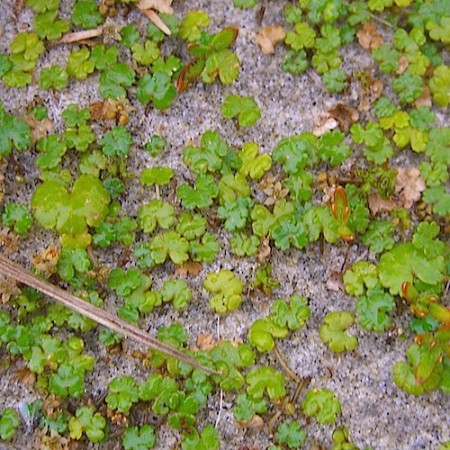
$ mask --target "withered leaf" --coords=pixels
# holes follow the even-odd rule
[[[426,189],[426,183],[420,176],[420,172],[418,168],[414,167],[411,167],[406,169],[402,168],[398,169],[395,186],[396,191],[399,195],[401,204],[404,208],[409,208],[421,198],[421,193]]]
[[[359,120],[359,115],[358,111],[354,108],[348,105],[341,103],[339,103],[334,106],[328,111],[331,117],[337,120],[339,124],[339,128],[344,132],[348,132],[352,125],[354,123]]]
[[[363,25],[363,27],[358,30],[356,34],[358,39],[358,42],[363,49],[370,50],[375,49],[380,47],[382,42],[382,34],[377,33],[375,25],[371,22],[368,22]]]
[[[261,48],[262,53],[267,55],[269,54],[273,54],[275,50],[275,45],[283,41],[286,35],[284,28],[280,25],[275,24],[264,27],[259,30],[255,38],[255,41]]]

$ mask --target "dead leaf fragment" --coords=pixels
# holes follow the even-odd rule
[[[199,334],[197,337],[197,345],[198,349],[206,351],[208,351],[216,347],[217,343],[217,342],[213,337],[211,333],[207,333],[209,334]]]
[[[360,45],[363,49],[370,50],[375,49],[380,47],[382,42],[382,34],[377,33],[375,25],[371,22],[366,22],[363,27],[358,30],[356,34]]]
[[[342,277],[342,273],[343,272],[332,269],[327,280],[326,285],[327,289],[333,291],[339,292],[343,292],[345,291]]]
[[[284,28],[280,25],[268,25],[268,26],[261,28],[258,32],[255,38],[255,41],[261,48],[262,53],[267,55],[270,54],[274,54],[275,50],[275,45],[283,41],[286,35]]]
[[[41,120],[37,120],[34,116],[28,115],[23,117],[25,121],[31,128],[31,133],[33,145],[41,138],[46,136],[53,130],[54,124],[52,120],[48,118]]]
[[[20,290],[17,285],[15,280],[4,276],[0,274],[0,299],[3,304],[7,303],[10,299],[15,297],[20,294]]]
[[[359,115],[358,111],[354,108],[348,105],[341,103],[339,103],[334,106],[328,111],[331,117],[335,119],[339,122],[339,128],[344,132],[348,132],[352,125],[354,123],[359,120]]]
[[[358,107],[358,111],[362,112],[366,112],[370,110],[371,106],[381,95],[383,91],[384,86],[381,80],[375,79],[367,80],[367,84],[364,89],[362,93],[360,103]]]
[[[265,423],[263,419],[259,415],[255,415],[250,419],[246,421],[236,421],[236,422],[240,427],[245,428],[252,429],[256,429],[260,430],[264,428],[265,427]]]
[[[337,128],[339,124],[339,123],[335,118],[331,117],[327,116],[329,117],[322,118],[313,130],[313,134],[317,137],[321,136],[327,132]]]
[[[373,216],[380,212],[388,212],[397,207],[397,203],[393,199],[386,200],[381,198],[381,196],[377,193],[371,193],[368,197],[368,205],[371,212]]]
[[[257,256],[257,259],[259,263],[264,263],[269,256],[271,252],[270,241],[266,236],[264,239],[263,237],[261,244],[261,248]]]
[[[414,105],[418,108],[422,106],[430,108],[432,107],[431,93],[428,87],[429,86],[423,85],[423,91],[424,91],[423,95],[414,102]]]
[[[172,15],[174,11],[172,7],[171,6],[173,0],[141,0],[138,5],[138,9],[145,10],[152,9],[161,13]]]
[[[201,271],[202,269],[202,264],[198,262],[192,261],[188,261],[183,264],[179,266],[177,266],[175,273],[180,276],[184,277],[189,276],[194,277],[198,275]]]
[[[57,271],[56,267],[59,258],[60,250],[58,247],[50,245],[50,246],[42,250],[38,253],[33,254],[32,261],[32,266],[46,278],[48,278]]]
[[[421,198],[421,193],[426,189],[426,183],[420,176],[420,172],[418,168],[414,167],[407,168],[409,169],[400,168],[398,169],[395,186],[396,192],[399,193],[401,203],[404,208],[408,209]]]

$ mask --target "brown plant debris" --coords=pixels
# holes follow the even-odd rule
[[[10,278],[8,278],[0,274],[0,299],[3,304],[7,303],[10,299],[15,297],[20,294],[20,290],[17,285],[16,281]]]
[[[275,45],[283,41],[286,35],[284,28],[280,25],[274,24],[276,25],[269,25],[260,29],[256,35],[255,41],[261,48],[262,53],[267,55],[274,54],[275,50]]]
[[[366,112],[370,110],[371,106],[382,94],[384,86],[381,80],[377,79],[372,79],[370,76],[362,82],[363,89],[362,90],[358,111],[362,112]]]
[[[202,268],[202,264],[198,262],[192,261],[188,261],[183,264],[177,267],[175,271],[176,274],[183,277],[195,277],[201,272]]]
[[[414,167],[411,167],[406,169],[402,168],[398,169],[396,180],[395,189],[399,195],[401,204],[404,208],[408,209],[421,198],[421,193],[426,189],[426,183],[420,176],[420,172],[418,168]]]
[[[55,246],[50,246],[37,253],[33,254],[32,261],[32,265],[40,274],[46,278],[48,278],[56,272],[57,268],[57,264],[59,257],[60,253],[60,249]]]
[[[350,129],[353,124],[359,119],[359,115],[358,111],[354,108],[348,105],[342,103],[338,103],[331,108],[328,112],[330,116],[338,121],[339,127],[343,132],[347,133]]]
[[[368,205],[372,215],[374,216],[379,212],[388,212],[392,210],[397,207],[398,207],[397,202],[391,199],[386,200],[381,198],[381,196],[377,193],[371,193],[368,197]]]
[[[375,25],[371,22],[368,22],[363,25],[363,27],[358,30],[356,34],[358,39],[358,43],[359,43],[361,47],[367,50],[371,50],[376,49],[380,47],[382,42],[382,34],[377,33]]]

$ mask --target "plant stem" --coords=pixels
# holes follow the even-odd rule
[[[0,255],[0,273],[36,289],[42,293],[52,298],[67,307],[121,334],[125,337],[143,344],[148,347],[184,362],[192,366],[212,374],[221,375],[216,371],[202,365],[193,358],[151,336],[144,331],[120,319],[111,313],[103,310],[77,297],[50,283],[39,278],[19,265]]]
[[[302,383],[303,380],[288,366],[276,345],[275,345],[273,349],[273,351],[283,369],[287,373],[289,377],[299,384]]]

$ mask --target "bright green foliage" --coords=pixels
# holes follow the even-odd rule
[[[398,95],[401,103],[413,103],[413,101],[419,98],[423,95],[424,91],[422,86],[423,82],[422,78],[418,75],[407,72],[396,78],[393,83],[393,89]]]
[[[1,220],[4,225],[14,230],[14,232],[20,235],[24,235],[27,234],[32,225],[33,221],[28,209],[26,205],[18,203],[8,203],[5,207],[4,211],[1,216]]]
[[[449,84],[450,74],[450,67],[445,65],[440,65],[435,69],[432,77],[429,82],[429,86],[430,90],[433,95],[433,99],[436,104],[442,107],[448,106],[450,102],[450,93],[449,95],[450,88]]]
[[[317,143],[317,154],[322,161],[327,162],[334,166],[338,166],[346,159],[350,156],[350,147],[343,143],[345,137],[344,133],[337,131],[332,131],[324,134],[320,137]],[[325,76],[324,79],[325,82]]]
[[[311,313],[307,299],[297,294],[293,294],[290,298],[288,303],[282,300],[276,300],[271,307],[271,317],[273,322],[280,327],[286,327],[292,331],[300,329],[308,319]]]
[[[146,424],[138,428],[137,426],[127,427],[124,431],[122,439],[122,445],[125,450],[147,450],[155,446],[156,442],[156,438],[155,434],[154,429],[151,425]]]
[[[269,296],[272,294],[273,290],[280,287],[280,283],[272,274],[272,266],[269,264],[263,264],[257,268],[255,274],[255,278],[252,284],[252,287],[261,291],[266,295]]]
[[[234,6],[240,8],[250,8],[254,7],[257,3],[258,0],[233,0]]]
[[[179,233],[172,231],[170,231],[154,237],[150,244],[152,258],[156,264],[163,264],[166,260],[168,256],[174,264],[179,265],[183,263],[189,259],[188,251],[189,247],[189,244],[187,240],[179,235]]]
[[[12,68],[12,64],[7,55],[0,53],[0,78],[1,78]]]
[[[103,248],[106,248],[116,241],[128,246],[134,242],[135,235],[134,231],[137,227],[136,221],[127,217],[122,218],[114,221],[104,222],[97,228],[95,233],[93,236],[93,243]]]
[[[101,74],[99,81],[99,91],[101,96],[105,98],[117,99],[118,98],[126,97],[126,92],[125,88],[129,87],[135,82],[135,71],[127,64],[118,62],[118,63],[113,64]]]
[[[213,204],[213,199],[216,198],[219,193],[219,189],[214,179],[211,175],[199,175],[196,180],[194,188],[186,184],[182,184],[177,190],[177,196],[181,201],[184,208],[191,209],[199,208],[200,209],[207,208]]]
[[[218,436],[218,430],[215,429],[214,426],[209,424],[204,427],[200,435],[196,430],[191,434],[183,434],[183,440],[181,446],[182,450],[218,450],[220,447],[220,442]]]
[[[218,172],[222,167],[224,158],[227,156],[230,150],[225,141],[223,140],[218,132],[208,130],[202,135],[201,142],[201,147],[188,146],[183,149],[183,162],[189,167],[191,171],[198,175],[206,174],[208,172]]]
[[[190,241],[199,238],[205,234],[206,228],[206,219],[199,214],[190,215],[192,214],[185,212],[178,218],[178,223],[176,229],[177,232]]]
[[[371,221],[368,226],[366,233],[362,236],[362,240],[363,244],[369,247],[372,252],[381,253],[386,250],[390,250],[394,246],[395,242],[394,238],[392,236],[393,231],[393,227],[392,222],[380,220],[375,221]]]
[[[218,272],[212,272],[208,274],[204,281],[204,286],[207,291],[214,294],[210,299],[209,302],[210,307],[218,313],[223,313],[237,309],[240,305],[242,299],[241,295],[243,288],[243,282],[233,274],[230,270],[225,269]]]
[[[281,140],[273,151],[273,160],[283,165],[283,169],[290,175],[295,175],[302,169],[313,166],[317,160],[311,136],[311,133],[304,132],[299,135],[295,135]]]
[[[95,142],[96,138],[92,129],[89,125],[82,124],[77,127],[71,127],[66,129],[63,134],[64,138],[64,141],[68,148],[74,148],[80,152],[85,152],[93,142]],[[88,154],[82,162],[85,164],[85,168],[90,165],[90,170],[83,172],[98,176],[99,169],[103,169],[106,168],[105,159],[102,159],[102,154],[95,151],[91,154]],[[96,165],[98,169],[93,169]]]
[[[173,102],[176,96],[176,89],[169,76],[163,72],[156,72],[151,75],[147,73],[139,79],[136,95],[139,101],[144,104],[152,102],[156,109],[163,110],[169,108]]]
[[[302,50],[296,52],[292,50],[288,50],[284,61],[282,64],[282,69],[286,72],[296,75],[304,72],[308,67],[308,63],[306,51]]]
[[[307,417],[314,417],[320,424],[329,424],[334,422],[337,416],[341,411],[341,405],[339,399],[335,396],[331,390],[325,388],[323,389],[315,389],[308,391],[305,399],[302,403],[302,410]]]
[[[448,216],[450,213],[450,193],[447,192],[444,186],[440,185],[441,186],[434,186],[426,189],[423,194],[423,200],[427,203],[433,205],[433,212],[438,215],[443,216]]]
[[[161,229],[168,229],[175,223],[174,208],[171,204],[158,199],[154,199],[148,203],[142,205],[139,209],[138,213],[139,225],[145,233],[152,233],[158,224]]]
[[[155,42],[147,39],[143,45],[137,42],[132,45],[131,48],[133,58],[141,65],[147,66],[154,62],[160,55],[160,51]]]
[[[125,157],[129,154],[130,147],[133,142],[130,132],[126,128],[122,126],[115,126],[112,130],[104,134],[100,141],[102,146],[102,150],[105,155],[109,157]]]
[[[395,308],[395,302],[392,296],[380,289],[369,289],[365,296],[360,297],[356,305],[356,314],[358,323],[366,330],[383,331],[390,327],[391,320],[387,313]]]
[[[261,399],[266,391],[271,400],[275,400],[285,396],[286,395],[285,384],[285,378],[283,374],[268,366],[260,366],[248,373],[246,377],[247,387],[247,393],[255,399]]]
[[[205,233],[200,240],[192,241],[189,242],[189,253],[193,261],[204,262],[209,263],[215,261],[216,254],[219,250],[219,245],[215,236],[209,233]]]
[[[373,50],[371,54],[373,59],[379,63],[380,70],[385,73],[392,73],[398,68],[399,62],[399,54],[397,50],[385,44],[381,44],[379,48]]]
[[[134,44],[139,41],[141,37],[135,25],[133,24],[128,24],[122,28],[120,32],[121,38],[121,39],[120,43],[126,47],[131,48],[133,44]]]
[[[53,134],[42,138],[37,142],[36,148],[40,153],[36,160],[36,165],[39,169],[43,170],[48,169],[54,169],[60,164],[62,157],[66,152],[67,148],[64,142],[60,142],[57,135]]]
[[[356,446],[351,443],[349,439],[349,433],[347,428],[339,427],[334,430],[332,436],[333,450],[360,450]],[[367,447],[365,450],[369,450]]]
[[[25,61],[31,61],[35,62],[44,51],[45,50],[44,45],[39,39],[38,35],[33,33],[27,33],[19,33],[13,40],[10,45],[11,53],[12,55],[21,56],[23,57]],[[11,58],[13,65],[18,59]]]
[[[10,441],[14,437],[16,430],[20,424],[20,420],[17,413],[14,409],[10,408],[6,408],[2,413],[0,420],[0,438],[5,441]]]
[[[345,80],[347,79],[347,75],[342,69],[338,68],[333,68],[323,74],[322,80],[328,91],[332,93],[336,92],[338,93],[343,91],[345,86]]]
[[[303,202],[311,199],[313,192],[311,186],[315,177],[310,172],[301,170],[296,175],[292,175],[284,181],[284,185],[289,191],[291,198],[299,202]]]
[[[329,208],[324,206],[316,206],[306,211],[302,221],[306,225],[308,233],[309,241],[313,242],[318,240],[320,235],[323,234],[326,242],[333,243],[340,239],[339,229],[337,221],[334,218]]]
[[[242,257],[247,256],[252,256],[256,254],[260,245],[260,240],[257,236],[253,235],[248,235],[242,231],[237,233],[233,234],[229,241],[234,253],[238,256]]]
[[[123,413],[128,413],[131,408],[132,404],[137,402],[139,397],[139,390],[135,380],[130,376],[122,376],[114,378],[109,384],[108,389],[108,394],[105,399],[107,404],[110,409]]]
[[[102,44],[98,44],[93,47],[90,54],[90,60],[95,63],[95,69],[101,71],[106,70],[110,67],[117,62],[119,52],[118,48],[114,46],[107,48]]]
[[[297,51],[301,50],[305,48],[309,49],[314,47],[315,43],[316,33],[306,22],[297,22],[295,25],[295,31],[288,31],[285,38],[285,43],[289,45],[293,50]]]
[[[67,128],[71,128],[75,127],[85,125],[91,116],[90,109],[86,108],[79,109],[78,104],[70,104],[62,113],[62,117]]]
[[[81,49],[73,52],[69,55],[67,64],[66,69],[69,76],[72,76],[80,80],[83,80],[87,78],[87,76],[93,72],[95,67],[95,63],[89,59],[90,53],[86,47]]]
[[[333,351],[339,353],[346,351],[351,351],[355,349],[358,343],[358,340],[356,336],[349,335],[345,330],[355,321],[353,317],[348,311],[344,311],[340,312],[333,312],[326,315],[322,324],[319,330],[319,335],[322,341]]]
[[[304,430],[300,426],[300,425],[296,420],[291,422],[284,422],[280,424],[275,435],[276,440],[281,444],[285,445],[290,449],[297,449],[301,447],[306,438],[306,434]]]
[[[71,19],[74,24],[78,26],[82,27],[86,29],[91,29],[95,28],[103,22],[103,17],[100,13],[98,9],[98,3],[94,0],[76,0],[72,10],[72,14]]]
[[[286,338],[288,331],[287,326],[277,325],[270,316],[263,319],[259,319],[252,323],[248,335],[249,342],[261,352],[270,351],[275,347],[275,338]]]
[[[259,180],[264,174],[267,171],[271,168],[271,156],[267,154],[258,155],[258,144],[251,142],[243,145],[242,149],[239,153],[239,157],[241,160],[242,164],[239,170],[239,172],[245,176],[249,176],[253,180]]]
[[[245,127],[254,125],[261,115],[261,112],[259,106],[253,98],[248,96],[232,95],[228,95],[221,107],[221,112],[225,119],[231,119],[236,118],[240,127]]]
[[[58,274],[63,280],[69,281],[73,279],[76,274],[85,274],[89,270],[91,266],[91,262],[85,249],[74,249],[62,248],[61,252],[59,257],[57,266]]]
[[[430,157],[431,161],[435,164],[441,163],[446,165],[450,165],[450,127],[438,127],[432,129],[429,134],[429,139],[426,150],[426,155]]]
[[[99,179],[90,175],[80,175],[74,184],[70,193],[60,184],[54,181],[46,181],[38,186],[35,191],[31,200],[31,205],[34,211],[36,219],[40,225],[47,229],[55,228],[60,233],[75,236],[80,236],[87,233],[87,226],[96,227],[104,220],[108,212],[109,196]]]
[[[66,71],[57,65],[52,65],[51,67],[45,68],[41,71],[39,80],[39,84],[42,89],[48,89],[52,88],[58,90],[63,89],[67,84],[68,79],[68,75]]]
[[[234,175],[231,173],[226,173],[220,180],[218,185],[219,191],[218,198],[219,196],[219,203],[223,205],[226,201],[235,199],[239,197],[249,197],[251,194],[251,189],[246,179],[242,174],[238,173]]]
[[[185,280],[178,280],[170,279],[165,281],[162,287],[160,292],[164,303],[172,302],[175,309],[179,310],[185,308],[188,304],[192,297],[192,292]]]
[[[69,31],[70,27],[67,21],[58,18],[58,10],[48,11],[40,14],[35,17],[34,31],[38,34],[41,39],[53,40],[60,39],[63,34]]]
[[[159,72],[164,73],[168,76],[172,78],[179,74],[179,72],[182,66],[181,60],[173,55],[169,55],[167,59],[165,59],[161,56],[155,60],[153,64],[152,63],[153,72]]]
[[[380,129],[379,125],[369,121],[365,129],[358,123],[355,123],[351,128],[351,132],[353,141],[359,144],[365,143],[364,154],[368,160],[380,165],[387,161],[393,154],[393,149],[388,140],[384,135],[383,131]]]
[[[49,388],[52,393],[64,399],[69,396],[77,398],[84,392],[84,370],[67,363],[65,363],[59,366],[57,373],[51,375],[49,382]],[[93,366],[93,359],[92,364]]]
[[[121,268],[117,268],[112,270],[109,276],[108,282],[108,286],[115,291],[117,295],[124,297],[128,296],[137,288],[138,288],[141,282],[141,274],[139,270],[135,268],[131,268],[126,271]]]
[[[167,145],[167,140],[164,138],[157,135],[153,135],[150,139],[150,141],[146,144],[145,149],[150,155],[151,156],[155,157],[159,155],[162,150],[164,150]]]
[[[174,174],[173,170],[167,167],[151,167],[153,168],[144,169],[141,174],[140,180],[142,184],[147,186],[160,185],[165,185],[169,184],[169,183],[172,178]]]
[[[32,143],[31,132],[30,126],[22,119],[14,117],[13,115],[9,115],[0,103],[0,156],[3,157],[8,156],[14,148],[20,151],[23,151],[30,147]]]
[[[208,26],[210,22],[209,18],[206,12],[198,10],[190,10],[181,21],[179,34],[181,38],[190,42],[195,42],[200,38],[202,33],[200,29]]]
[[[60,0],[27,0],[27,6],[28,6],[33,9],[34,13],[42,13],[46,11],[53,11],[58,9],[59,7]]]
[[[71,417],[69,422],[70,438],[77,440],[81,439],[83,433],[86,435],[89,441],[95,443],[103,441],[105,437],[106,419],[99,413],[94,413],[93,409],[89,407],[84,406],[77,409],[75,416]]]
[[[239,421],[248,421],[257,414],[264,414],[267,410],[267,404],[265,398],[256,399],[246,393],[240,393],[236,399],[235,406],[233,412],[234,418]]]
[[[225,219],[224,226],[228,231],[234,231],[243,229],[245,226],[247,221],[250,217],[250,213],[253,206],[253,201],[248,197],[244,198],[238,198],[235,200],[231,200],[227,201],[224,205],[219,207],[217,212],[220,219]]]
[[[381,256],[378,267],[379,278],[382,285],[388,289],[392,295],[396,295],[400,293],[402,284],[406,282],[412,283],[417,279],[425,283],[432,285],[439,285],[443,282],[445,270],[444,255],[444,244],[436,238],[439,233],[439,228],[435,223],[431,224],[422,223],[417,229],[413,237],[413,241],[400,244]]]

